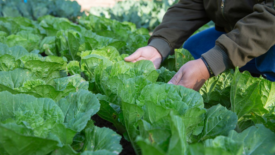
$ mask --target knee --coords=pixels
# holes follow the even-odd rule
[[[195,41],[195,38],[194,40],[192,36],[186,40],[183,45],[183,48],[189,50],[187,51],[191,51],[194,47],[194,45],[193,45]]]
[[[195,38],[197,37],[191,36],[189,39],[184,42],[183,47],[184,49],[188,50],[195,59],[198,59],[201,55],[202,54],[201,51],[203,50],[199,50],[200,46],[197,39]]]

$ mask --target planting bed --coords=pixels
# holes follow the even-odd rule
[[[179,86],[167,84],[181,66],[188,61],[193,59],[189,52],[183,49],[176,50],[174,56],[170,56],[157,71],[151,61],[139,61],[135,63],[124,62],[124,58],[139,48],[146,45],[150,36],[147,29],[137,29],[134,24],[126,22],[120,22],[90,15],[80,18],[74,23],[65,18],[60,18],[49,16],[40,17],[35,21],[22,17],[0,17],[0,154],[7,155],[28,154],[55,155],[113,155],[122,154],[167,155],[182,154],[193,155],[202,154],[221,155],[241,155],[274,154],[275,130],[274,99],[275,84],[261,77],[253,77],[247,72],[240,73],[238,69],[228,71],[208,80],[199,92]]]

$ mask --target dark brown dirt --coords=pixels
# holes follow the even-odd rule
[[[134,149],[133,148],[130,142],[124,139],[124,138],[121,134],[122,138],[120,142],[120,144],[121,144],[123,148],[121,153],[119,154],[122,155],[135,155]],[[92,118],[92,119],[95,123],[96,126],[101,127],[106,127],[111,129],[117,132],[118,133],[116,129],[113,125],[113,124],[101,118],[97,115],[94,115]]]

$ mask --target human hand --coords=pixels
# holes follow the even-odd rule
[[[169,84],[179,85],[183,86],[187,88],[193,89],[197,91],[202,87],[206,80],[208,80],[210,77],[208,70],[202,59],[198,59],[196,60],[190,61],[183,65],[180,69],[168,83]]]
[[[131,55],[125,58],[124,60],[130,62],[134,62],[142,60],[148,60],[152,61],[156,69],[158,69],[160,66],[162,60],[162,56],[160,54],[157,50],[157,49],[151,46],[147,46],[140,48],[137,50]]]

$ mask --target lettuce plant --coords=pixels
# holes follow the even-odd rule
[[[55,154],[61,154],[69,150],[73,151],[70,145],[72,144],[74,136],[84,129],[86,141],[84,143],[85,147],[82,154],[97,154],[100,152],[105,152],[111,154],[118,154],[121,150],[121,146],[117,144],[120,140],[120,136],[117,135],[109,129],[95,127],[92,122],[88,123],[90,117],[96,113],[99,109],[100,105],[95,95],[85,90],[80,90],[75,93],[71,93],[67,96],[56,102],[48,98],[36,98],[30,95],[22,94],[14,95],[8,92],[0,92],[1,100],[0,105],[1,103],[0,136],[0,147],[1,153],[8,154],[48,154],[52,152]],[[106,135],[108,138],[104,139]],[[95,141],[97,139],[100,141]]]

